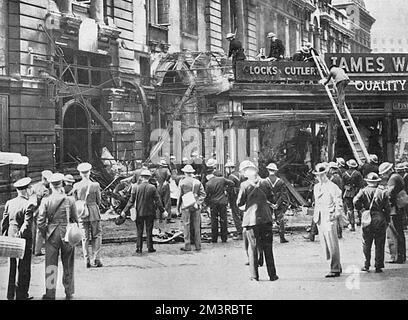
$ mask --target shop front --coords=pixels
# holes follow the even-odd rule
[[[259,162],[261,175],[267,174],[265,167],[269,162],[275,162],[289,181],[298,186],[306,185],[310,177],[310,172],[316,163],[323,161],[331,161],[338,157],[348,159],[354,156],[324,88],[318,81],[320,77],[316,74],[316,69],[312,63],[245,61],[238,65],[237,78],[231,90],[222,96],[216,117],[223,129],[232,126],[237,129],[258,130],[258,151],[246,154],[238,153],[239,139],[235,147],[231,147],[227,137],[224,156],[219,158],[221,162],[231,158],[236,159],[238,163],[246,158]],[[326,55],[325,59],[328,65],[332,62],[338,62],[348,73],[352,81],[347,90],[347,104],[369,153],[378,155],[381,161],[393,161],[408,158],[408,86],[406,82],[408,73],[394,64],[403,59],[403,55],[399,57],[395,55],[375,55],[340,54],[342,55]]]

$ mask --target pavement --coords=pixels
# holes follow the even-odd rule
[[[330,279],[323,278],[328,270],[328,262],[324,260],[322,248],[317,235],[316,242],[305,241],[299,231],[288,233],[286,238],[291,242],[280,245],[277,234],[274,239],[274,254],[279,280],[270,283],[265,267],[260,268],[260,282],[249,281],[249,271],[245,263],[247,261],[242,241],[234,241],[230,238],[227,243],[204,244],[201,252],[184,253],[180,250],[181,244],[154,245],[158,252],[150,254],[145,252],[140,256],[134,255],[135,243],[113,244],[104,244],[102,254],[104,267],[86,269],[82,260],[80,246],[76,250],[75,273],[75,299],[107,300],[128,299],[143,300],[147,299],[156,300],[170,299],[181,300],[189,299],[198,300],[268,300],[272,299],[283,300],[301,299],[310,300],[404,299],[408,299],[408,264],[396,265],[387,263],[383,274],[359,272],[363,259],[360,230],[354,233],[345,229],[344,238],[340,240],[341,259],[344,273],[341,277]],[[44,292],[44,257],[34,257],[32,267],[32,277],[30,293],[38,300]],[[7,259],[0,258],[0,299],[5,299],[8,273]],[[57,293],[59,300],[64,297],[63,289],[59,278]],[[386,260],[390,257],[386,253]]]

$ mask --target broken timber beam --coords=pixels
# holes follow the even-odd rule
[[[289,191],[295,198],[299,203],[302,206],[306,206],[307,204],[307,203],[297,190],[295,189],[284,175],[280,175],[280,177],[287,187]]]
[[[84,101],[85,107],[89,109],[90,111],[95,117],[110,134],[112,137],[114,134],[112,127],[108,124],[108,123],[102,116],[92,105],[88,100],[84,99],[81,99]]]

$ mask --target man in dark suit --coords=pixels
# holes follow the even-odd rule
[[[279,227],[280,243],[286,243],[289,241],[285,239],[285,232],[284,215],[288,208],[289,204],[289,196],[288,191],[284,182],[276,175],[278,171],[276,164],[272,163],[267,166],[267,169],[269,173],[268,179],[267,177],[266,180],[270,185],[272,192],[270,195],[268,195],[275,217]]]
[[[28,188],[32,179],[27,177],[19,180],[13,184],[17,191],[17,197],[6,202],[5,206],[1,228],[3,235],[11,237],[18,237],[26,240],[24,257],[18,260],[14,258],[10,258],[9,284],[8,282],[7,300],[26,300],[31,299],[28,294],[31,276],[32,233],[33,215],[37,207],[36,199],[30,199]],[[17,275],[17,284],[16,282]]]
[[[400,192],[405,189],[404,181],[401,175],[393,171],[393,164],[386,162],[379,166],[379,174],[382,179],[382,182],[387,185],[387,191],[389,198],[391,207],[390,216],[390,224],[387,231],[387,236],[391,259],[388,263],[396,263],[401,264],[406,261],[406,242],[403,225],[403,216],[405,213],[405,208],[398,208],[397,203],[397,197]],[[396,168],[398,172],[403,168],[402,164],[398,164]]]
[[[237,61],[241,61],[246,60],[246,56],[243,49],[242,44],[240,41],[235,39],[236,35],[232,33],[228,33],[226,37],[226,39],[231,42],[230,43],[229,49],[228,58],[232,58],[232,63],[234,75],[234,78],[236,78],[236,65]]]
[[[234,186],[234,182],[230,180],[223,177],[220,173],[215,173],[215,166],[212,173],[207,174],[206,178],[207,182],[205,185],[205,189],[206,197],[204,201],[206,205],[210,208],[211,214],[211,226],[212,242],[216,244],[218,238],[219,223],[221,226],[221,239],[223,243],[227,242],[228,234],[227,207],[228,203],[228,199],[226,193],[226,188]]]
[[[361,174],[357,169],[358,165],[354,159],[351,159],[346,163],[349,168],[343,175],[342,177],[344,185],[344,189],[343,198],[351,228],[350,229],[351,231],[355,231],[355,211],[353,201],[353,199],[357,194],[362,187],[364,187],[364,182],[363,178]],[[359,227],[361,224],[361,217],[359,214],[357,224]]]
[[[248,247],[248,253],[250,273],[250,279],[254,281],[259,281],[259,275],[258,270],[260,255],[264,254],[266,262],[267,270],[270,281],[274,281],[278,279],[275,266],[272,247],[273,239],[272,227],[273,219],[268,202],[267,195],[271,194],[272,190],[269,183],[259,177],[258,172],[258,168],[250,161],[245,160],[240,165],[240,172],[249,179],[242,183],[240,189],[237,201],[238,207],[245,207],[243,221],[244,233]]]
[[[63,188],[63,183],[64,175],[57,173],[51,176],[50,181],[52,192],[50,196],[42,200],[40,207],[38,219],[38,227],[42,235],[46,239],[45,262],[45,276],[46,292],[43,296],[43,300],[55,300],[58,275],[58,257],[61,253],[61,259],[63,267],[63,273],[62,280],[65,290],[66,299],[71,300],[74,293],[74,269],[75,247],[65,240],[65,236],[68,223],[78,223],[77,211],[74,198],[66,195]]]
[[[137,242],[136,253],[141,255],[143,244],[143,231],[146,224],[146,232],[148,252],[150,253],[157,252],[153,247],[152,231],[153,233],[154,220],[156,216],[156,208],[158,208],[163,217],[167,218],[168,214],[163,206],[158,190],[153,185],[148,182],[151,177],[151,172],[148,170],[143,170],[140,175],[140,183],[132,186],[131,196],[125,209],[122,211],[121,216],[125,217],[127,209],[128,211],[133,205],[136,210],[136,214]]]
[[[235,165],[232,161],[228,161],[225,165],[226,177],[230,180],[234,182],[234,186],[227,189],[228,197],[233,219],[236,229],[236,235],[232,238],[235,240],[243,240],[243,232],[242,223],[243,213],[238,207],[236,203],[242,180],[242,176],[239,172],[235,171]]]
[[[280,39],[278,39],[275,33],[271,32],[270,32],[267,37],[270,39],[270,49],[269,53],[268,58],[275,58],[276,60],[280,60],[284,58],[285,48],[285,47]]]
[[[171,217],[170,212],[171,214],[171,206],[170,189],[170,185],[171,173],[168,167],[166,160],[162,159],[160,162],[160,167],[155,171],[154,176],[154,177],[157,181],[157,188],[165,209],[169,214],[168,218],[166,219],[167,223],[172,223]]]

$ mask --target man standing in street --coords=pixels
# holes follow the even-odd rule
[[[350,230],[354,232],[355,230],[355,211],[353,203],[353,199],[359,191],[364,185],[364,181],[361,173],[357,170],[358,164],[354,159],[350,159],[347,163],[349,169],[344,173],[342,177],[344,185],[344,191],[343,196],[347,214],[350,224]],[[361,217],[358,213],[357,227],[361,225]]]
[[[343,184],[343,180],[340,174],[339,175],[338,165],[334,162],[330,162],[329,165],[329,170],[328,174],[329,180],[336,184],[342,192],[343,194],[343,188],[344,188]],[[342,237],[342,228],[343,230],[342,224],[341,217],[339,217],[338,224],[338,238],[341,239]]]
[[[242,44],[239,40],[235,39],[236,35],[233,33],[228,33],[226,37],[226,39],[230,42],[229,49],[228,58],[232,58],[232,65],[233,67],[234,77],[236,80],[236,65],[237,61],[242,61],[246,60],[246,56],[243,49]]]
[[[397,208],[397,196],[405,187],[403,178],[398,174],[393,171],[393,164],[384,161],[379,168],[379,174],[382,180],[382,184],[386,185],[391,208],[390,211],[390,224],[387,230],[387,238],[391,259],[389,263],[403,264],[406,260],[406,241],[403,226],[403,216],[405,213],[405,208]],[[400,165],[397,169],[400,170]]]
[[[229,188],[227,190],[230,207],[235,226],[237,231],[235,237],[234,235],[233,240],[243,240],[243,230],[242,226],[243,212],[238,208],[237,204],[236,204],[242,178],[240,173],[235,170],[235,164],[228,160],[225,166],[226,174],[226,178],[234,182],[234,186]]]
[[[340,260],[340,253],[337,230],[338,219],[342,214],[343,207],[341,192],[337,185],[330,181],[327,176],[328,166],[326,163],[317,164],[314,173],[316,175],[318,182],[314,187],[315,208],[313,217],[314,221],[317,225],[321,243],[325,252],[327,260],[331,260],[330,267],[330,271],[326,276],[326,278],[339,277],[342,271]]]
[[[177,210],[182,216],[184,231],[184,247],[179,249],[183,251],[191,251],[191,236],[192,234],[196,252],[201,250],[201,207],[206,195],[204,188],[201,182],[192,175],[196,172],[191,165],[186,165],[182,170],[186,176],[180,180],[179,184],[180,194],[177,203]],[[187,205],[183,201],[183,196],[191,192],[196,199],[196,203]]]
[[[270,184],[266,181],[261,179],[258,174],[258,169],[251,161],[245,160],[240,165],[240,173],[249,179],[242,183],[238,197],[237,202],[238,207],[245,207],[243,221],[245,241],[248,245],[248,253],[250,273],[250,280],[259,281],[259,274],[258,270],[260,255],[265,256],[267,270],[270,281],[275,281],[279,279],[276,273],[276,270],[273,253],[273,234],[272,229],[273,219],[268,202],[267,195],[271,195],[272,191]]]
[[[126,208],[122,211],[121,216],[126,218],[126,212],[132,207],[134,207],[136,211],[136,217],[137,239],[136,254],[142,254],[143,242],[143,235],[144,227],[146,227],[147,248],[149,253],[153,253],[157,251],[153,248],[153,241],[152,237],[154,222],[156,215],[156,208],[158,208],[163,217],[167,218],[168,214],[163,206],[158,190],[153,185],[148,182],[151,177],[151,173],[150,170],[143,170],[140,175],[140,184],[133,184],[130,198]]]
[[[101,192],[99,183],[90,181],[92,165],[88,163],[80,163],[77,168],[81,176],[82,180],[74,185],[73,192],[76,201],[80,200],[85,201],[86,209],[82,212],[78,212],[79,224],[83,233],[82,246],[86,268],[91,268],[89,245],[91,241],[92,247],[93,259],[95,267],[103,267],[100,257],[100,253],[102,244],[102,228],[99,205],[101,204]]]
[[[32,179],[27,177],[16,181],[13,186],[17,189],[17,197],[6,202],[1,227],[3,236],[15,237],[25,239],[25,251],[22,259],[10,258],[9,280],[8,284],[7,297],[8,300],[28,300],[33,298],[28,295],[31,276],[32,235],[33,214],[37,207],[36,199],[30,199],[29,186]]]
[[[58,275],[58,257],[60,253],[63,267],[63,273],[62,280],[65,290],[66,299],[71,300],[75,290],[74,285],[74,269],[75,247],[65,240],[65,234],[68,223],[78,223],[77,211],[73,197],[66,196],[63,187],[64,174],[56,173],[51,176],[50,181],[52,190],[52,194],[41,202],[38,220],[38,228],[46,240],[45,269],[45,276],[46,292],[43,297],[43,300],[55,300]]]
[[[343,117],[346,114],[345,109],[345,90],[350,81],[349,77],[343,69],[336,66],[337,65],[332,65],[329,69],[329,74],[326,80],[323,79],[321,83],[325,86],[329,83],[332,78],[337,89],[338,101],[338,106],[339,110]]]
[[[168,164],[167,163],[164,159],[160,161],[160,166],[156,171],[154,174],[155,179],[156,178],[158,186],[157,188],[160,196],[163,202],[163,205],[165,209],[169,214],[170,215],[166,218],[167,223],[172,223],[171,216],[171,208],[170,185],[171,173],[168,168]]]
[[[280,60],[284,58],[285,51],[285,47],[280,39],[278,39],[275,33],[271,32],[266,36],[270,39],[270,48],[268,58],[273,58],[276,60]]]
[[[37,207],[39,207],[41,203],[42,199],[50,195],[51,191],[50,186],[49,179],[52,175],[52,172],[49,170],[44,170],[41,174],[41,181],[33,186],[34,193],[36,194],[37,200]],[[38,229],[37,224],[38,208],[34,213],[33,226],[33,250],[35,256],[40,256],[44,255],[42,252],[42,248],[44,243],[44,239]]]
[[[207,174],[206,178],[207,182],[205,186],[205,191],[206,195],[205,200],[205,204],[210,208],[211,214],[211,225],[212,243],[216,243],[218,239],[219,227],[219,223],[221,227],[221,239],[223,243],[227,242],[228,234],[227,207],[228,203],[228,199],[226,193],[226,189],[235,185],[233,181],[225,178],[219,173],[215,173],[215,167],[212,167],[212,173],[210,170]]]
[[[284,182],[276,175],[278,171],[276,164],[272,163],[265,168],[269,171],[269,176],[266,181],[270,184],[272,192],[270,196],[273,211],[275,215],[275,218],[279,228],[280,243],[286,243],[289,241],[285,239],[285,231],[284,216],[288,208],[289,204],[289,196],[288,191]]]
[[[384,258],[386,235],[386,230],[389,222],[390,206],[388,197],[384,186],[379,186],[379,182],[381,182],[381,177],[380,179],[377,173],[370,172],[365,180],[367,182],[368,186],[360,190],[353,200],[355,206],[357,210],[368,210],[371,218],[371,222],[368,226],[363,226],[362,230],[363,242],[363,251],[365,258],[365,262],[362,271],[369,272],[371,257],[371,251],[373,240],[375,244],[375,273],[381,273],[384,266]]]

